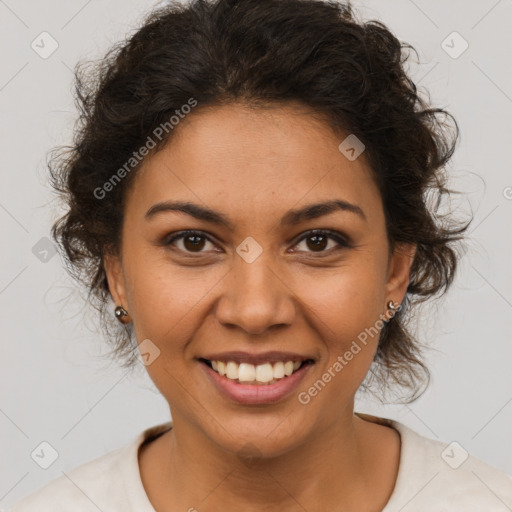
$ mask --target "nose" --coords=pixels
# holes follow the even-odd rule
[[[296,312],[294,297],[285,276],[279,274],[277,266],[270,266],[268,259],[261,256],[249,264],[241,258],[235,258],[232,269],[225,277],[223,293],[217,304],[216,315],[219,322],[226,326],[237,326],[249,334],[258,335],[277,326],[292,325]]]

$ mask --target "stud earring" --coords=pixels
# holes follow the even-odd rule
[[[128,312],[121,306],[117,306],[115,309],[115,315],[118,320],[123,324],[128,323],[123,320],[123,317],[127,317],[128,316]]]
[[[399,303],[399,302],[395,304],[391,299],[387,304],[388,312],[390,319],[393,318],[393,317],[400,308],[401,307],[401,303]]]

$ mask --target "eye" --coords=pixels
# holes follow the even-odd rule
[[[293,247],[293,252],[296,252],[296,248],[305,240],[306,252],[326,253],[339,248],[350,248],[351,246],[345,237],[336,231],[316,229],[306,232]],[[181,251],[188,253],[194,253],[199,254],[207,252],[209,250],[203,250],[208,243],[215,247],[215,245],[211,240],[204,232],[192,230],[186,230],[173,235],[162,244],[165,245],[172,245]],[[336,242],[333,246],[329,247],[329,241]]]
[[[202,232],[198,231],[188,230],[176,234],[166,241],[164,245],[174,245],[181,251],[192,253],[197,253],[208,252],[202,250],[207,242],[213,245],[213,242]],[[180,244],[175,244],[176,240],[180,242],[182,247],[179,247]]]
[[[306,233],[302,236],[294,247],[294,251],[295,253],[295,248],[299,246],[301,242],[306,241],[305,246],[311,250],[305,252],[331,252],[332,249],[336,249],[336,246],[344,248],[350,248],[351,246],[344,236],[334,231],[317,229],[319,230],[313,230]],[[329,247],[329,240],[337,242],[333,246]]]

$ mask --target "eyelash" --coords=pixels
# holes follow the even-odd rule
[[[347,249],[352,247],[345,237],[335,231],[324,229],[316,229],[305,232],[297,241],[294,245],[294,247],[304,240],[305,240],[316,235],[321,235],[336,241],[340,247],[334,249],[338,250],[343,248]],[[163,242],[163,246],[172,245],[177,240],[185,238],[194,235],[203,238],[212,243],[214,243],[206,233],[196,230],[186,230],[175,234],[169,239]],[[318,254],[329,254],[333,249],[331,249],[320,251],[305,251],[314,254],[315,252]],[[206,251],[192,252],[194,251],[182,251],[188,254],[202,254]]]

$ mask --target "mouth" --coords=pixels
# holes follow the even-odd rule
[[[257,355],[238,352],[220,354],[197,358],[198,362],[208,380],[222,396],[232,402],[244,405],[267,405],[279,402],[289,397],[298,387],[315,363],[314,359],[300,356],[296,354],[277,352],[269,352]]]
[[[240,384],[262,386],[266,386],[274,384],[293,375],[307,365],[310,365],[314,363],[313,359],[293,360],[270,361],[259,364],[254,364],[246,362],[236,362],[232,360],[212,360],[199,357],[199,361],[221,376],[235,383]]]

